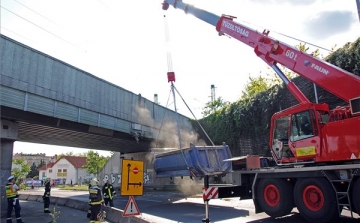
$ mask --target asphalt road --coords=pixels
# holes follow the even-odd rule
[[[136,196],[135,201],[141,214],[141,218],[149,220],[149,222],[174,223],[200,223],[205,217],[205,206],[201,194],[193,196],[187,196],[178,191],[163,191],[145,190],[143,196]],[[252,200],[246,200],[240,201],[234,197],[230,199],[215,199],[209,201],[209,218],[212,223],[231,223],[235,222],[260,223],[304,223],[306,222],[297,211],[295,208],[293,213],[285,217],[274,219],[268,217],[265,213],[255,214],[255,209]],[[88,193],[84,191],[79,192],[63,191],[56,189],[52,189],[52,196],[68,197],[69,196],[80,200],[87,201],[88,197]],[[360,223],[360,218],[357,214],[355,219],[350,219],[350,213],[344,209],[343,214],[344,216],[337,222],[342,223]],[[114,200],[115,207],[124,210],[129,199],[129,197],[116,196]],[[33,194],[43,194],[43,189],[41,188],[38,190],[29,191]],[[29,193],[27,191],[21,193]]]

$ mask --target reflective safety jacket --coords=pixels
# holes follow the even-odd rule
[[[102,191],[104,198],[108,198],[112,200],[114,195],[116,194],[116,192],[111,184],[106,184],[108,183],[104,184],[103,189],[102,187]]]
[[[92,186],[92,188],[91,186],[89,190],[90,198],[90,203],[91,205],[95,205],[102,204],[104,202],[103,199],[101,191],[97,186]]]
[[[13,185],[12,183],[8,183],[5,187],[6,193],[6,198],[10,199],[11,198],[17,198],[18,196],[17,191],[13,190]]]

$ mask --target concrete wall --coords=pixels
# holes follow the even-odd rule
[[[106,181],[108,178],[110,182],[114,187],[118,188],[120,187],[121,177],[121,165],[120,154],[119,152],[115,152],[107,163],[104,167],[99,173],[98,178],[100,180],[99,184],[102,185],[106,182]]]

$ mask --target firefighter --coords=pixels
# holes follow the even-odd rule
[[[10,176],[7,180],[8,180],[8,182],[6,186],[5,186],[7,202],[8,202],[7,213],[7,223],[12,223],[12,210],[15,209],[15,214],[17,223],[24,223],[21,218],[21,212],[20,214],[21,208],[18,197],[18,192],[20,188],[15,184],[15,180],[14,176]]]
[[[113,187],[109,182],[109,180],[107,180],[105,184],[104,184],[102,188],[102,192],[104,197],[105,205],[106,206],[107,206],[109,202],[110,206],[110,207],[114,207],[113,200],[114,196],[116,193],[116,192]]]
[[[104,204],[104,202],[101,190],[98,186],[98,181],[95,177],[91,182],[91,186],[89,190],[90,195],[90,199],[91,211],[90,223],[96,223],[100,222],[97,218],[98,214],[100,214],[102,205]]]
[[[50,209],[49,211],[50,199],[50,194],[51,188],[50,181],[51,180],[47,179],[45,181],[45,191],[43,196],[44,206],[44,213],[51,213]]]

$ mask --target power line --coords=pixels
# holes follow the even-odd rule
[[[1,27],[2,29],[7,30],[7,31],[19,36],[32,42],[34,42],[34,41],[28,38],[13,31],[2,26]]]
[[[41,14],[37,12],[25,5],[21,3],[16,0],[12,0],[14,1],[26,8],[38,15],[43,18],[60,27],[62,28],[64,28],[55,22],[49,19]]]
[[[2,6],[0,7],[11,13],[26,21],[31,24],[48,33],[69,44],[83,51],[85,51],[85,50],[79,47],[65,39],[53,33],[38,25],[17,14],[6,8]]]
[[[333,52],[333,51],[317,45],[311,43],[294,37],[278,32],[274,30],[270,30],[273,32],[286,37],[294,40],[302,42],[307,44],[321,49],[329,52]],[[243,20],[239,20],[241,21],[258,27],[263,29],[267,29],[263,27]]]

